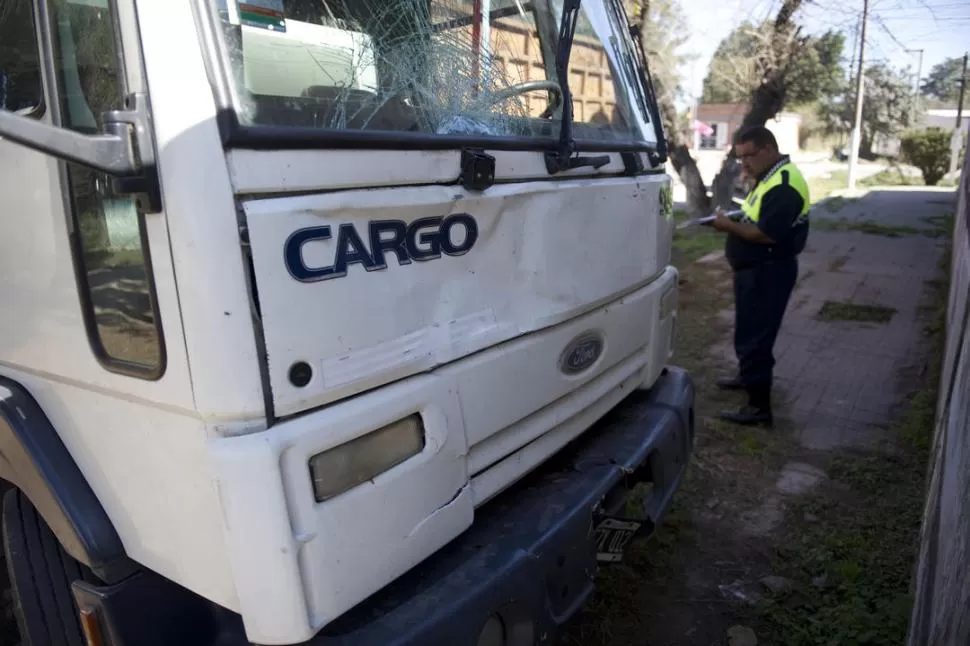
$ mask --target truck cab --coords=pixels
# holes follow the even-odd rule
[[[664,136],[650,77],[620,0],[7,0],[0,15],[0,444],[5,550],[22,638],[32,644],[314,644],[320,646],[460,645],[511,646],[551,643],[593,590],[597,565],[617,561],[630,541],[650,535],[665,514],[686,468],[693,443],[693,387],[689,375],[671,364],[679,275],[670,262],[673,215]],[[642,482],[649,492],[630,507],[630,490]]]

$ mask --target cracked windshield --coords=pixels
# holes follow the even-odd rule
[[[253,0],[247,3],[219,0],[232,67],[231,76],[238,92],[240,121],[246,125],[290,126],[345,130],[392,131],[434,135],[555,137],[559,135],[564,96],[555,65],[562,2],[509,0],[295,0]],[[632,71],[630,41],[605,47],[584,10],[578,21],[568,71],[568,81],[573,103],[574,139],[633,141],[644,139],[630,109],[646,113],[638,89],[632,100],[616,75],[617,64]],[[626,82],[638,82],[630,71]],[[586,4],[604,6],[593,0]]]

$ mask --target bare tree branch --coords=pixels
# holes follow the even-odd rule
[[[768,37],[770,47],[762,48],[758,63],[763,71],[759,85],[752,91],[749,110],[742,121],[742,127],[764,125],[781,111],[785,103],[788,84],[788,73],[794,56],[804,44],[799,28],[794,22],[794,15],[801,5],[803,0],[784,0],[774,21],[772,30]],[[740,172],[732,146],[713,182],[714,203],[726,206],[730,204],[734,195],[734,187]]]

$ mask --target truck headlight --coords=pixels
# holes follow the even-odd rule
[[[425,444],[424,428],[420,415],[416,414],[311,457],[309,461],[309,468],[316,501],[322,502],[347,491],[375,477],[421,452]]]

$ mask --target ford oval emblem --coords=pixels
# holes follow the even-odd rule
[[[600,333],[590,331],[582,334],[571,341],[562,352],[559,362],[560,371],[567,375],[576,375],[585,371],[595,364],[602,354],[604,347],[604,339]]]

